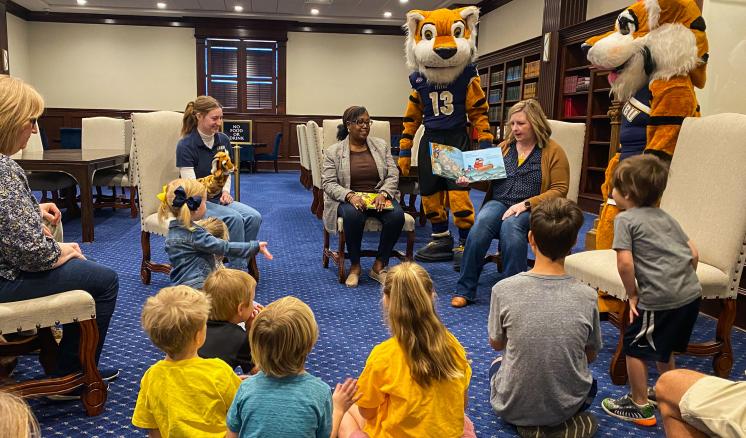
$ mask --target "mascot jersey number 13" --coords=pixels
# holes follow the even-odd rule
[[[419,188],[425,214],[432,226],[432,240],[417,252],[414,258],[424,262],[451,260],[456,255],[455,263],[459,263],[466,237],[474,222],[474,208],[466,188],[459,187],[454,181],[437,176],[432,173],[429,143],[434,142],[448,145],[464,150],[471,144],[467,129],[467,118],[476,129],[480,148],[491,147],[493,138],[487,116],[488,106],[474,62],[476,55],[476,28],[479,12],[478,8],[471,6],[454,10],[440,9],[433,11],[412,10],[408,12],[405,27],[407,34],[405,48],[407,65],[412,72],[408,78],[412,87],[403,121],[403,128],[398,165],[405,176],[409,174],[414,135],[422,123],[426,127],[419,146],[417,164]],[[448,230],[448,209],[453,213],[455,226],[459,229],[459,246],[453,250],[453,239]]]

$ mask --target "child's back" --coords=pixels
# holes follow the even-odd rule
[[[559,276],[522,273],[499,282],[493,287],[488,327],[490,339],[503,342],[507,338],[506,350],[500,368],[491,381],[491,403],[497,414],[509,423],[521,426],[555,425],[573,416],[586,400],[593,381],[592,375],[587,365],[586,347],[591,346],[596,352],[602,347],[597,306],[597,293],[568,275]]]
[[[214,436],[223,438],[226,432],[225,417],[241,381],[229,366],[219,359],[204,359],[195,357],[187,360],[173,361],[161,360],[149,368],[143,376],[137,402],[132,421],[135,426],[148,429],[159,429],[162,437]]]
[[[261,371],[243,382],[228,413],[227,424],[230,430],[240,431],[240,438],[255,437],[329,437],[331,432],[332,411],[330,387],[320,379],[308,373],[283,377],[270,377]]]
[[[688,243],[689,240],[677,221],[662,209],[654,207],[637,207],[619,213],[615,220],[615,230],[613,246],[614,250],[631,250],[633,259],[639,297],[638,307],[645,310],[665,310],[677,308],[691,302],[701,295],[701,287],[692,264],[692,252]]]

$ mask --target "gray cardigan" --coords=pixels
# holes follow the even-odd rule
[[[336,233],[337,211],[339,204],[345,201],[347,194],[351,192],[350,187],[350,158],[349,137],[328,147],[324,152],[324,157],[322,173],[322,188],[324,192],[324,212],[323,217],[324,227],[331,233]],[[395,199],[399,198],[398,184],[399,178],[399,172],[391,154],[390,149],[383,139],[372,137],[367,137],[367,144],[376,164],[380,180],[376,187],[377,192],[384,191]]]

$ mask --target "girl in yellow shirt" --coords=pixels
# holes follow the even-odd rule
[[[454,438],[475,436],[473,426],[464,413],[471,370],[465,351],[458,341],[445,327],[436,315],[432,280],[423,268],[413,263],[403,263],[391,269],[385,278],[383,290],[383,309],[392,337],[373,348],[358,381],[360,398],[344,417],[339,432],[339,437],[433,437]]]

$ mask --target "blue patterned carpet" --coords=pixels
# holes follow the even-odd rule
[[[364,276],[358,289],[348,289],[336,281],[336,269],[321,267],[322,225],[309,211],[311,194],[299,185],[297,172],[242,174],[242,200],[258,209],[265,216],[260,238],[269,241],[275,260],[269,262],[263,259],[259,261],[262,276],[257,293],[257,301],[267,303],[286,295],[296,295],[312,306],[320,327],[320,338],[308,360],[308,369],[332,386],[347,376],[359,375],[370,349],[388,336],[381,317],[379,289],[374,281]],[[41,424],[44,436],[146,436],[143,432],[133,427],[130,421],[142,375],[146,369],[164,355],[151,345],[139,325],[140,310],[145,299],[169,283],[166,275],[154,274],[151,286],[142,285],[139,278],[140,244],[139,220],[129,218],[129,212],[105,210],[96,212],[96,242],[82,245],[86,255],[116,270],[120,278],[119,300],[101,361],[101,367],[119,367],[122,371],[120,378],[111,384],[105,412],[99,417],[87,418],[78,402],[32,401],[32,406]],[[469,413],[480,437],[516,437],[515,431],[492,412],[489,402],[488,367],[495,354],[488,345],[486,324],[489,305],[489,289],[499,279],[494,267],[487,267],[481,279],[478,304],[457,310],[449,306],[449,296],[458,278],[448,262],[426,265],[440,294],[438,301],[440,314],[444,322],[463,344],[472,360],[473,374],[470,391]],[[664,436],[663,427],[642,428],[615,420],[603,414],[599,404],[602,397],[624,395],[625,388],[611,384],[607,371],[618,333],[609,323],[602,323],[605,347],[592,367],[599,384],[599,395],[592,410],[600,420],[599,437],[639,436],[644,437]],[[746,334],[736,329],[733,334],[736,362],[731,376],[742,380],[746,361]],[[33,357],[22,359],[17,371],[19,379],[38,374],[41,370]],[[710,360],[679,359],[679,366],[711,373]],[[65,224],[66,241],[80,241],[80,221],[72,220]],[[701,315],[695,336],[710,336],[714,331],[714,322]],[[166,260],[162,239],[156,237],[152,243],[154,260]],[[429,227],[418,227],[416,249],[428,241]],[[594,218],[588,214],[577,248],[583,247],[582,237]],[[369,269],[373,259],[363,259],[363,270]],[[481,192],[473,195],[477,206],[481,201]],[[403,250],[405,240],[403,236],[397,247]]]

